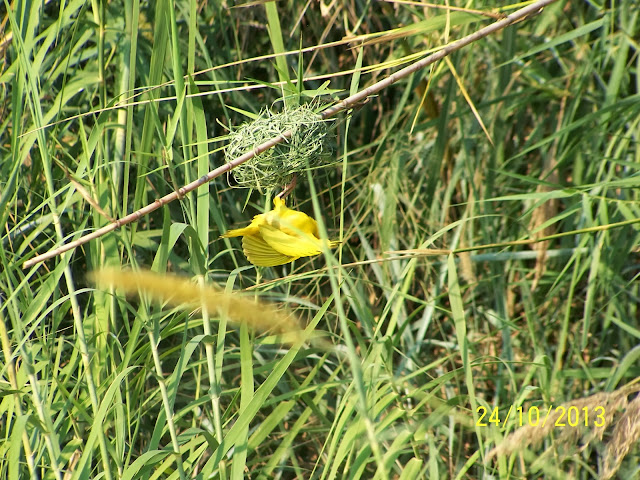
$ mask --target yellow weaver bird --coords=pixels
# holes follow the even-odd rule
[[[283,199],[279,197],[274,197],[274,209],[262,214],[256,215],[247,227],[228,231],[220,237],[225,238],[242,236],[243,251],[248,260],[256,266],[274,266],[289,263],[299,258],[317,255],[322,252],[322,241],[319,237],[317,222],[305,213],[287,208]],[[328,241],[327,247],[334,248],[339,245],[340,241]]]

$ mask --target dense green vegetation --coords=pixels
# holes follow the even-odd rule
[[[534,16],[471,45],[381,91],[359,107],[332,120],[331,155],[311,170],[303,169],[287,204],[317,218],[323,235],[343,241],[339,249],[282,266],[256,268],[244,258],[240,239],[218,239],[221,233],[247,224],[279,191],[240,189],[232,174],[222,176],[135,222],[36,266],[22,269],[24,261],[111,223],[223,165],[229,132],[270,108],[275,114],[309,102],[318,110],[363,89],[400,68],[522,7],[478,2],[456,3],[453,9],[425,7],[416,2],[251,2],[236,7],[224,2],[72,2],[4,2],[0,32],[0,211],[2,222],[0,257],[0,478],[87,479],[286,478],[451,478],[552,479],[633,478],[640,474],[639,311],[640,174],[639,13],[635,3],[556,2]],[[91,284],[86,274],[106,266],[183,275],[197,285],[215,284],[292,312],[322,340],[290,345],[273,332],[255,331],[214,311],[172,306]],[[257,312],[268,324],[270,309]]]

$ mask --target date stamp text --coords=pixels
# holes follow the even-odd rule
[[[564,406],[551,406],[545,411],[536,406],[526,408],[521,406],[517,407],[512,406],[507,409],[503,407],[488,408],[480,405],[476,409],[477,417],[476,426],[482,427],[506,425],[509,420],[514,421],[517,427],[527,426],[544,428],[552,423],[554,428],[579,427],[592,427],[601,428],[605,426],[605,408],[601,406],[590,407]]]

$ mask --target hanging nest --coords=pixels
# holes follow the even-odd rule
[[[324,120],[315,112],[309,103],[296,109],[274,114],[268,109],[261,112],[255,121],[244,124],[229,134],[230,142],[225,152],[226,163],[249,151],[288,130],[293,130],[290,138],[233,169],[233,174],[239,186],[247,188],[254,188],[260,190],[279,188],[289,183],[295,173],[304,171],[308,168],[326,164],[333,151],[334,137],[331,133],[329,122]]]

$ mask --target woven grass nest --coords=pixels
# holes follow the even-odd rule
[[[230,133],[230,142],[225,152],[225,160],[229,162],[259,145],[289,130],[293,132],[291,138],[262,153],[232,170],[238,186],[260,190],[280,188],[290,182],[293,175],[309,168],[326,164],[333,151],[334,137],[331,133],[331,124],[314,111],[312,105],[308,104],[292,110],[286,110],[280,113],[273,113],[268,109],[262,111],[256,120],[242,125]]]

